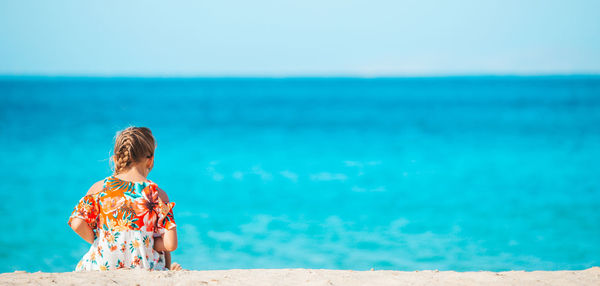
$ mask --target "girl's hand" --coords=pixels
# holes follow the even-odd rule
[[[180,264],[173,262],[175,263],[172,263],[170,268],[168,269],[178,271],[183,270],[183,269]]]

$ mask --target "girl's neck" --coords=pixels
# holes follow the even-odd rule
[[[125,172],[114,175],[116,177],[122,180],[136,182],[143,182],[148,181],[147,176],[149,172],[149,170],[140,170],[137,166],[133,166],[133,167],[126,171]]]

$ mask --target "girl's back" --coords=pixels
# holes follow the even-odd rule
[[[82,219],[91,226],[95,233],[96,238],[89,251],[84,256],[77,266],[75,271],[92,270],[105,270],[125,268],[165,269],[164,257],[154,250],[154,238],[175,227],[172,210],[174,203],[165,202],[161,197],[158,186],[152,182],[133,182],[122,180],[113,175],[103,180],[102,191],[87,195],[80,200],[69,220],[69,225],[74,218]]]

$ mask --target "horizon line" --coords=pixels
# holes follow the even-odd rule
[[[375,79],[379,78],[383,79],[402,78],[446,78],[507,77],[600,77],[600,72],[596,73],[481,73],[447,74],[443,73],[433,74],[375,74],[371,75],[363,74],[291,74],[274,75],[266,74],[261,75],[255,74],[0,74],[0,78],[91,78],[114,79],[197,79],[201,78],[212,79],[224,79],[228,78],[235,79],[289,79],[312,78],[316,79],[321,78],[345,78],[368,79]]]

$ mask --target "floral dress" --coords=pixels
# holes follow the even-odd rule
[[[158,195],[158,186],[152,182],[128,182],[112,176],[104,179],[102,192],[84,196],[76,206],[69,219],[69,226],[74,218],[83,219],[94,231],[95,239],[89,250],[76,266],[76,271],[100,270],[108,270],[124,268],[135,268],[161,270],[165,270],[164,255],[153,249],[154,243],[154,238],[175,227],[175,223],[172,210],[174,202],[164,203]]]

